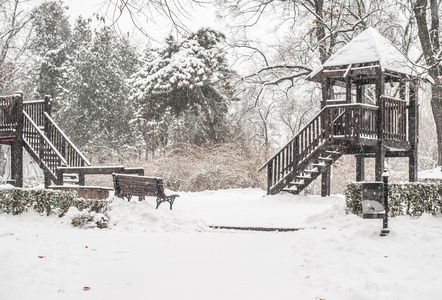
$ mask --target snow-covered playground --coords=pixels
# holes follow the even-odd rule
[[[374,299],[438,299],[442,292],[442,217],[423,214],[421,218],[399,217],[390,220],[391,233],[386,237],[379,237],[382,220],[364,220],[352,214],[346,214],[344,197],[340,195],[329,197],[281,195],[266,196],[264,191],[257,189],[235,189],[192,193],[181,193],[171,212],[166,204],[155,210],[153,205],[155,200],[151,198],[143,202],[115,199],[112,205],[110,229],[79,229],[71,226],[72,209],[64,218],[40,216],[33,211],[17,216],[0,213],[0,236],[1,276],[0,299],[107,299],[193,299]],[[287,232],[267,232],[211,229],[210,225],[297,228],[303,229]]]

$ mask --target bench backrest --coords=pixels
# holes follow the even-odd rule
[[[120,196],[122,194],[127,194],[137,196],[165,197],[164,189],[163,180],[160,178],[143,176],[131,175],[117,174],[113,174],[115,194],[116,196]]]

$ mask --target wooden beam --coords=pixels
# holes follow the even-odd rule
[[[385,163],[384,129],[385,127],[385,107],[384,103],[382,96],[385,92],[385,83],[384,72],[379,67],[376,72],[376,104],[379,108],[377,112],[376,124],[377,128],[378,141],[378,145],[376,150],[375,165],[375,175],[376,181],[382,181],[382,175],[384,171]]]
[[[415,80],[410,83],[410,88],[409,93],[410,97],[409,102],[409,114],[408,112],[409,120],[409,140],[410,144],[409,167],[409,181],[413,182],[418,180],[418,134],[419,130],[418,126],[419,122],[418,99],[418,82],[419,81]]]
[[[363,155],[356,155],[356,181],[359,182],[364,181],[365,179],[365,159]]]
[[[330,196],[330,188],[331,174],[331,170],[330,166],[326,166],[326,168],[321,177],[321,196],[323,197]]]
[[[23,127],[24,123],[23,108],[23,93],[19,92],[13,97],[15,98],[16,106],[15,105],[17,120],[16,131],[16,135],[13,142],[11,149],[11,176],[15,181],[15,187],[23,187],[23,144],[24,146],[23,137]]]

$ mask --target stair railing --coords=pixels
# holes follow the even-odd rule
[[[67,166],[74,167],[86,166],[90,166],[91,164],[87,158],[84,155],[72,142],[64,133],[54,121],[46,111],[44,114],[46,121],[45,127],[45,131],[49,139],[67,161]]]
[[[284,186],[288,176],[292,174],[299,162],[305,159],[310,153],[323,144],[327,136],[324,129],[325,127],[328,109],[325,107],[306,125],[283,147],[264,164],[260,167],[259,171],[260,171],[267,167],[267,171],[268,185],[267,183],[268,195],[274,190],[279,189],[278,185]]]
[[[23,109],[34,122],[36,125],[42,128],[44,127],[44,114],[46,107],[48,104],[49,99],[43,99],[45,100],[40,100],[24,101],[23,104]]]
[[[50,176],[54,182],[57,178],[57,167],[61,165],[66,165],[67,162],[62,155],[44,133],[28,114],[27,112],[23,111],[24,120],[23,125],[23,140],[28,151],[35,160],[39,161],[40,165]]]
[[[7,96],[0,96],[0,131],[3,133],[7,133],[12,132],[16,129],[17,123],[17,116],[19,115],[17,112],[17,98],[21,96],[18,95],[11,95]]]
[[[269,194],[277,192],[289,183],[298,167],[304,166],[316,151],[321,151],[329,143],[333,143],[338,139],[343,141],[348,140],[355,141],[361,138],[367,138],[372,139],[377,138],[376,121],[376,112],[378,108],[372,105],[358,103],[354,104],[355,103],[331,105],[326,106],[283,147],[264,164],[260,167],[259,172],[267,167],[268,176],[267,191]]]

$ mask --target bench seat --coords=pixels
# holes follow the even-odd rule
[[[159,205],[164,202],[168,202],[172,211],[172,206],[175,200],[179,195],[175,194],[169,195],[165,195],[163,180],[162,178],[143,176],[122,174],[118,174],[114,173],[113,177],[115,196],[124,198],[125,196],[130,202],[131,196],[145,197],[143,196],[156,197],[156,203],[157,201],[156,209],[158,209]]]

